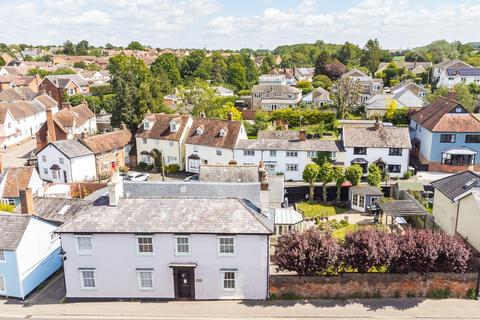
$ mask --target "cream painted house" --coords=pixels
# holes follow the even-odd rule
[[[229,114],[229,120],[213,119],[209,119],[202,117],[194,119],[185,141],[186,157],[186,171],[194,173],[198,173],[201,164],[227,164],[234,159],[234,149],[240,139],[248,139],[245,129],[242,122],[231,120],[233,115]]]
[[[152,151],[156,149],[162,153],[166,165],[174,164],[178,164],[181,170],[185,170],[185,147],[184,143],[193,121],[189,115],[185,115],[156,113],[148,113],[145,117],[142,123],[139,127],[136,137],[137,155],[137,161],[153,164],[154,160],[151,155]]]
[[[472,171],[466,171],[432,182],[435,190],[433,209],[434,222],[449,234],[457,234],[468,241],[476,250],[480,250],[480,233],[478,228],[480,225],[480,175]]]

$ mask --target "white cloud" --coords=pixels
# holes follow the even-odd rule
[[[338,42],[351,41],[362,45],[370,38],[377,37],[385,47],[392,48],[411,47],[428,43],[433,40],[440,39],[471,41],[476,38],[480,14],[480,5],[469,5],[456,2],[450,5],[441,5],[431,8],[424,7],[416,1],[404,0],[365,0],[344,11],[315,13],[315,0],[303,0],[298,7],[281,10],[273,7],[264,10],[261,15],[253,16],[220,16],[211,20],[209,24],[209,32],[220,37],[228,38],[234,35],[242,43],[247,42],[254,46],[274,47],[283,43],[311,42],[320,39],[327,41]]]

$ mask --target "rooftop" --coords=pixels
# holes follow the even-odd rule
[[[360,127],[344,126],[343,131],[344,147],[356,147],[379,148],[404,148],[408,149],[411,148],[409,129],[405,127],[392,127],[380,125],[379,129],[375,129],[375,127]]]
[[[0,212],[0,249],[5,250],[13,251],[17,248],[24,233],[30,221],[31,217],[30,215],[4,213]]]
[[[66,156],[71,159],[72,158],[84,156],[92,154],[93,156],[93,152],[84,145],[77,140],[62,140],[58,141],[55,141],[50,143]]]
[[[480,175],[472,171],[465,171],[431,182],[432,186],[452,201],[459,196],[473,189],[480,181]]]
[[[309,139],[303,141],[299,140],[277,139],[249,139],[247,140],[240,140],[235,148],[236,149],[259,150],[280,150],[303,151],[322,151],[339,152],[344,150],[342,141],[338,140],[331,140]]]

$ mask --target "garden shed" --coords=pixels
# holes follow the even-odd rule
[[[382,192],[378,187],[373,186],[360,185],[362,186],[354,186],[349,189],[349,196],[350,208],[362,212],[367,212],[369,207],[376,204],[377,200],[383,196]]]
[[[301,231],[303,228],[303,223],[304,219],[301,213],[291,208],[269,208],[269,214],[272,221],[274,221],[275,235],[281,235],[284,233],[295,230]]]

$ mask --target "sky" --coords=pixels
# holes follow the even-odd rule
[[[347,41],[363,46],[368,39],[377,38],[385,49],[404,49],[424,45],[436,40],[480,41],[480,0],[180,0],[0,0],[0,43],[24,43],[37,45],[62,44],[66,39],[75,42],[86,40],[95,45],[104,45],[108,43],[119,46],[126,46],[132,39],[157,48],[196,48],[219,49],[261,48],[272,49],[279,45],[320,41],[334,43],[343,43]]]

